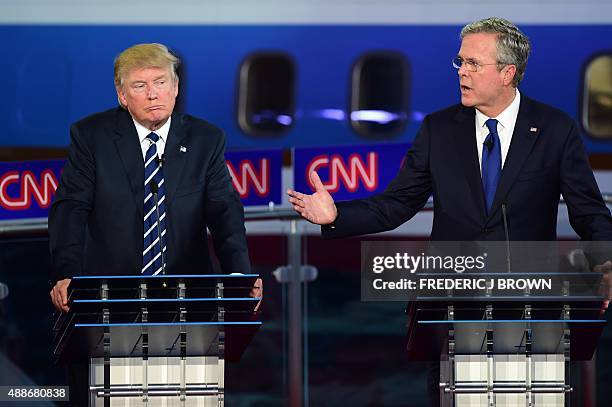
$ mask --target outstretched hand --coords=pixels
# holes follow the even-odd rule
[[[312,171],[309,176],[312,184],[315,188],[314,194],[305,194],[292,190],[288,190],[289,202],[293,205],[293,209],[304,218],[312,223],[320,225],[326,225],[331,223],[337,218],[337,209],[331,196],[325,188],[316,172]]]

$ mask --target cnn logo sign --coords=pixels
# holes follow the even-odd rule
[[[47,169],[42,171],[38,179],[33,172],[28,170],[22,171],[10,171],[6,172],[0,176],[0,206],[7,210],[13,211],[29,209],[34,202],[41,208],[49,208],[58,185],[58,181],[53,171]]]
[[[327,181],[322,181],[325,188],[331,193],[339,191],[341,187],[350,192],[356,192],[362,185],[367,192],[375,191],[379,185],[379,154],[376,152],[368,152],[365,156],[355,153],[349,155],[347,160],[344,160],[342,156],[338,154],[328,155],[324,154],[316,156],[310,161],[306,167],[306,179],[311,189],[315,190],[308,175],[313,171],[317,171],[323,169],[327,169],[329,175]]]

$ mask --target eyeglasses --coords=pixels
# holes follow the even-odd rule
[[[476,72],[480,70],[483,66],[492,65],[499,65],[499,63],[494,63],[482,64],[470,59],[464,61],[461,57],[457,57],[452,60],[452,67],[458,70],[463,66],[470,72]]]

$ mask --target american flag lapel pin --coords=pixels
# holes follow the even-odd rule
[[[536,133],[538,130],[538,128],[536,127],[531,127],[529,131],[533,133]]]
[[[188,150],[187,149],[186,147],[181,145],[179,149],[180,151],[180,152],[184,153]]]

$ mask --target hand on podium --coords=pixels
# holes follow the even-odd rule
[[[257,278],[249,294],[251,298],[263,298],[263,281],[261,278]],[[259,310],[262,300],[259,300],[253,312],[257,312]]]
[[[57,310],[61,312],[69,312],[68,301],[68,296],[67,292],[71,279],[67,278],[62,280],[57,281],[55,285],[50,292],[51,301]]]
[[[293,209],[304,218],[314,224],[323,225],[331,224],[337,218],[337,209],[332,198],[323,185],[316,171],[310,172],[310,179],[312,184],[315,188],[314,194],[305,194],[292,190],[288,190],[287,193],[290,197],[289,202],[293,204]]]
[[[602,310],[605,311],[608,307],[609,304],[612,299],[612,261],[608,260],[602,264],[595,266],[593,269],[594,272],[601,273],[603,274],[601,284],[600,290],[600,294],[605,298]]]

